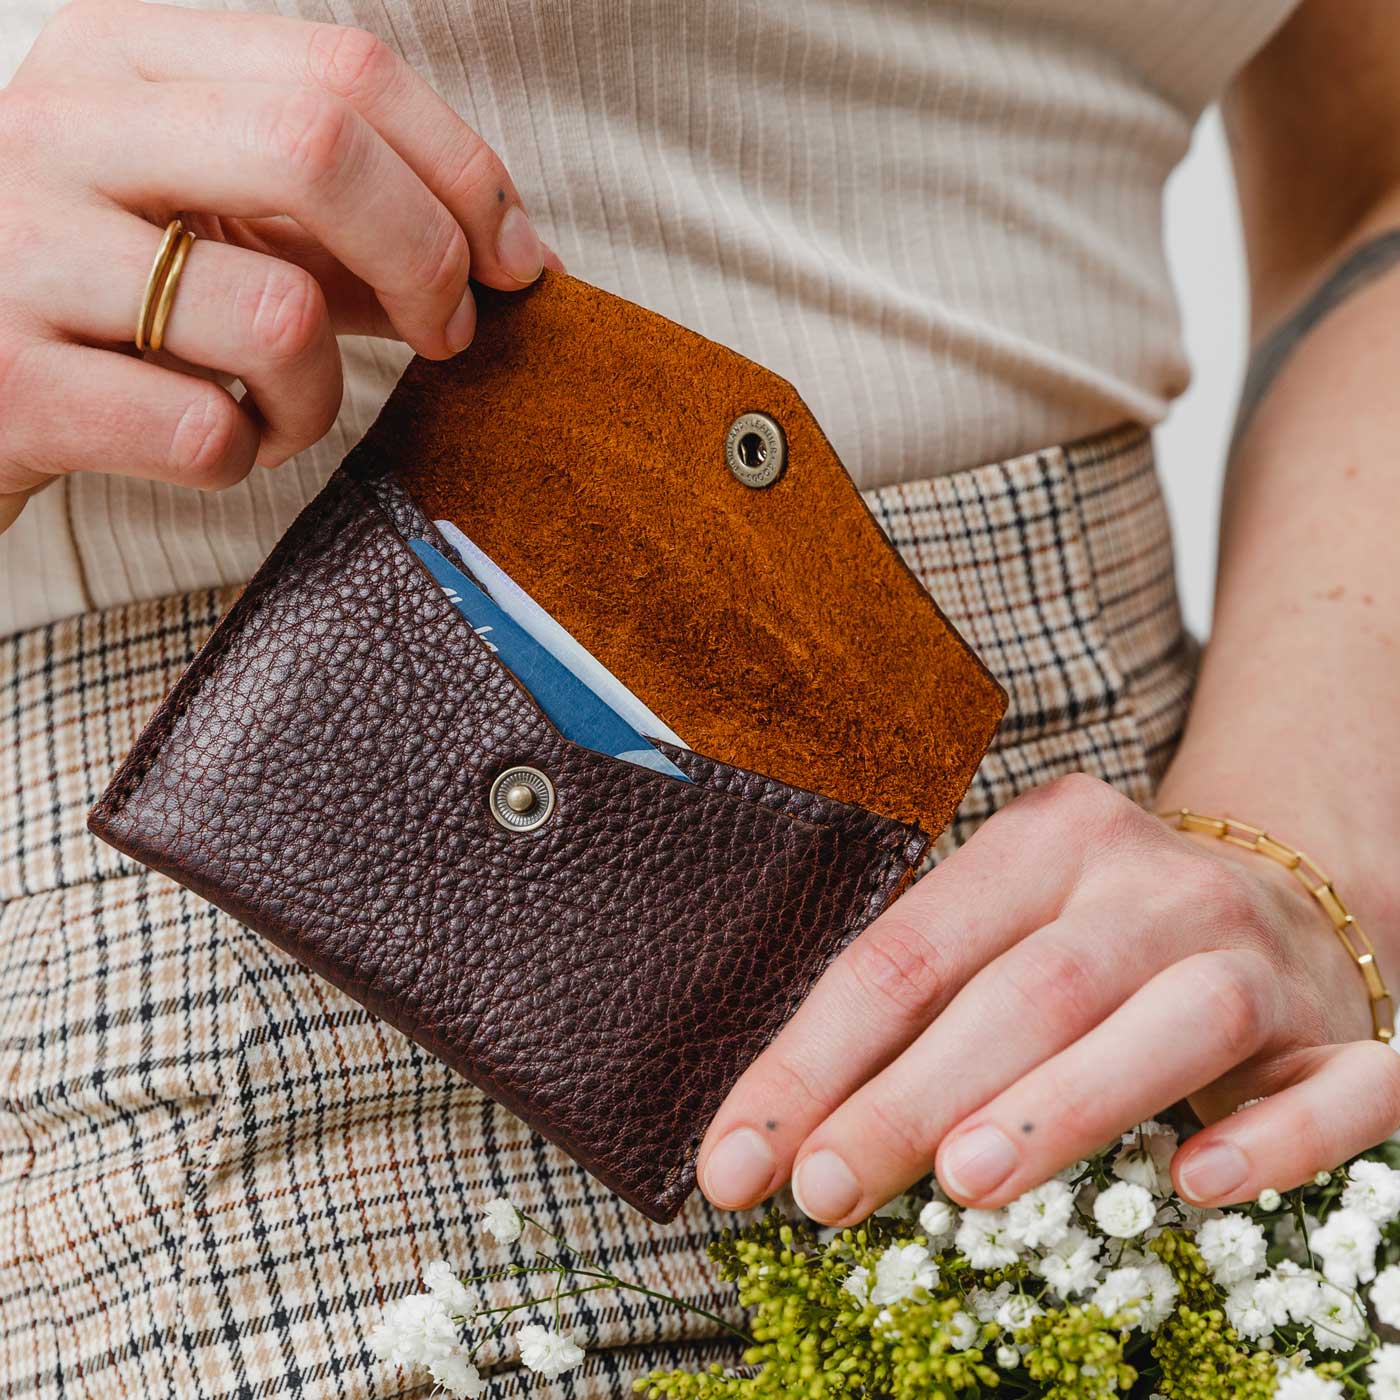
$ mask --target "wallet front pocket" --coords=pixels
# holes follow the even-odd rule
[[[280,945],[482,1087],[650,1216],[669,1219],[692,1190],[699,1137],[733,1081],[778,1030],[834,955],[906,882],[927,840],[917,829],[693,752],[666,747],[690,783],[567,742],[477,637],[406,546],[414,511],[341,472],[294,525],[151,722],[90,818],[94,831],[133,857],[176,878]],[[492,783],[517,766],[547,775],[555,807],[536,830],[508,831],[490,812]]]

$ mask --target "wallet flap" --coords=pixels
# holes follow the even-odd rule
[[[478,288],[479,326],[469,351],[449,362],[414,361],[346,468],[365,479],[396,472],[429,517],[451,519],[689,745],[715,758],[939,833],[952,817],[1005,710],[1005,695],[889,544],[815,420],[790,384],[767,369],[659,315],[564,274],[549,270],[528,290],[504,293]],[[777,421],[786,441],[786,470],[764,489],[744,485],[728,466],[725,438],[738,415],[758,411]]]

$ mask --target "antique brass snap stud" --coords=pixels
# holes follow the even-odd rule
[[[745,485],[755,488],[768,487],[782,474],[786,460],[786,444],[781,428],[773,418],[761,412],[751,412],[740,415],[731,425],[726,436],[725,447],[726,461],[733,475]]]
[[[537,829],[549,818],[555,808],[555,791],[551,780],[540,770],[526,766],[517,766],[503,772],[492,783],[489,796],[490,812],[500,826],[513,832],[527,832]]]

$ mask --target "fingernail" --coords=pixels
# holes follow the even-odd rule
[[[1182,1193],[1193,1201],[1206,1202],[1229,1196],[1246,1181],[1249,1171],[1249,1161],[1238,1148],[1228,1143],[1214,1143],[1190,1154],[1178,1173]]]
[[[861,1197],[860,1183],[843,1159],[831,1150],[820,1150],[804,1160],[797,1169],[792,1182],[793,1195],[800,1209],[812,1219],[833,1223],[853,1212]]]
[[[723,1208],[739,1209],[761,1199],[774,1174],[776,1163],[774,1153],[767,1141],[753,1128],[739,1128],[722,1138],[709,1157],[704,1176],[704,1193],[711,1202]]]
[[[469,284],[457,308],[449,320],[445,332],[448,343],[453,353],[458,353],[469,345],[474,336],[477,319],[476,303]]]
[[[543,247],[537,234],[525,213],[518,205],[513,205],[506,213],[498,234],[497,253],[502,269],[522,283],[534,282],[543,268]]]
[[[1017,1164],[1017,1151],[1003,1132],[994,1126],[984,1124],[951,1138],[939,1158],[938,1175],[945,1187],[958,1197],[968,1200],[976,1200],[993,1190],[1005,1180]]]

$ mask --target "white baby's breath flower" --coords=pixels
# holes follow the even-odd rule
[[[956,1234],[959,1222],[958,1212],[948,1201],[933,1200],[923,1207],[918,1218],[919,1227],[927,1237],[930,1247],[936,1250],[949,1243]]]
[[[1156,1254],[1128,1252],[1123,1257],[1120,1263],[1138,1268],[1143,1276],[1145,1292],[1140,1304],[1141,1317],[1140,1324],[1145,1330],[1155,1330],[1170,1314],[1179,1295],[1179,1288],[1170,1269]]]
[[[1369,1292],[1369,1298],[1379,1320],[1387,1326],[1400,1329],[1400,1265],[1391,1265],[1378,1274]]]
[[[998,1347],[996,1353],[996,1363],[999,1368],[1005,1371],[1013,1370],[1021,1364],[1021,1354],[1016,1347],[1004,1344]]]
[[[1260,1209],[1268,1213],[1279,1210],[1282,1200],[1280,1193],[1272,1188],[1266,1188],[1259,1193],[1257,1200]]]
[[[1264,1268],[1267,1254],[1267,1242],[1262,1226],[1237,1212],[1208,1220],[1200,1227],[1195,1242],[1216,1283],[1225,1289],[1254,1277]]]
[[[579,1365],[585,1358],[584,1350],[573,1337],[556,1330],[537,1324],[527,1324],[519,1329],[517,1336],[522,1363],[529,1369],[552,1380]]]
[[[1360,1211],[1381,1227],[1400,1217],[1400,1173],[1383,1163],[1369,1160],[1359,1160],[1349,1168],[1350,1181],[1340,1197],[1343,1208]]]
[[[1027,1247],[1053,1247],[1067,1235],[1073,1207],[1073,1194],[1066,1183],[1052,1180],[1028,1190],[1006,1206],[1007,1231],[1011,1238]]]
[[[1107,1319],[1121,1314],[1129,1327],[1137,1327],[1141,1319],[1143,1302],[1149,1289],[1140,1269],[1131,1266],[1110,1270],[1092,1296],[1091,1302]]]
[[[386,1308],[383,1319],[368,1338],[369,1347],[380,1360],[401,1367],[428,1365],[450,1354],[459,1348],[458,1332],[442,1303],[430,1293],[418,1293],[396,1301]]]
[[[1292,1321],[1304,1325],[1314,1309],[1321,1278],[1314,1270],[1306,1268],[1291,1260],[1283,1260],[1272,1273],[1282,1290],[1284,1302]]]
[[[1306,1321],[1318,1346],[1326,1350],[1348,1351],[1367,1335],[1368,1324],[1354,1294],[1324,1279],[1318,1285],[1314,1305]]]
[[[515,1205],[505,1197],[498,1197],[486,1202],[481,1218],[485,1229],[499,1244],[510,1245],[519,1240],[524,1227],[524,1223]]]
[[[429,1370],[435,1382],[456,1400],[477,1400],[486,1394],[488,1383],[480,1374],[477,1368],[467,1357],[466,1353],[460,1351],[429,1363]]]
[[[862,1307],[866,1306],[869,1301],[869,1268],[863,1265],[853,1268],[844,1279],[842,1286],[844,1290],[851,1294]]]
[[[1169,1269],[1155,1255],[1129,1253],[1121,1266],[1109,1272],[1091,1300],[1106,1315],[1123,1313],[1131,1325],[1150,1333],[1170,1314],[1180,1291]]]
[[[967,1293],[966,1302],[975,1317],[983,1323],[992,1321],[1000,1308],[1013,1291],[1010,1283],[1003,1283],[994,1290],[972,1289]]]
[[[1320,1188],[1330,1185],[1333,1179],[1331,1171],[1327,1170],[1319,1170],[1315,1175],[1313,1179],[1313,1184]]]
[[[1400,1345],[1387,1343],[1380,1346],[1373,1352],[1367,1372],[1367,1390],[1370,1400],[1400,1400]]]
[[[1105,1234],[1122,1239],[1133,1238],[1143,1233],[1155,1220],[1156,1209],[1151,1194],[1142,1186],[1126,1181],[1119,1181],[1099,1194],[1094,1203],[1093,1210],[1094,1218]]]
[[[1355,1209],[1344,1208],[1333,1211],[1309,1237],[1313,1253],[1323,1261],[1323,1271],[1329,1281],[1342,1288],[1349,1289],[1374,1278],[1376,1271],[1375,1255],[1380,1243],[1379,1227],[1372,1218]]]
[[[1172,1194],[1170,1164],[1178,1144],[1178,1136],[1174,1129],[1150,1119],[1134,1131],[1122,1135],[1122,1145],[1112,1165],[1113,1174],[1120,1179],[1141,1186],[1156,1197],[1165,1198]]]
[[[1032,1267],[1063,1300],[1095,1287],[1099,1280],[1098,1257],[1103,1243],[1079,1227],[1073,1227],[1044,1257],[1036,1261]]]
[[[902,1246],[893,1246],[883,1252],[876,1264],[876,1281],[870,1292],[870,1301],[877,1305],[889,1305],[907,1300],[920,1289],[931,1290],[938,1281],[940,1271],[923,1245],[909,1244]]]
[[[1343,1400],[1344,1392],[1342,1385],[1338,1382],[1321,1376],[1308,1368],[1285,1373],[1280,1379],[1273,1400]]]
[[[975,1269],[997,1269],[1013,1264],[1019,1255],[1018,1244],[1007,1228],[1007,1218],[1004,1210],[988,1211],[969,1209],[964,1212],[955,1240],[957,1249]]]
[[[423,1278],[428,1291],[441,1302],[448,1313],[456,1317],[469,1317],[474,1310],[475,1301],[446,1260],[436,1260],[426,1266]]]
[[[1027,1328],[1035,1318],[1043,1314],[1044,1310],[1031,1298],[1023,1293],[1013,1293],[999,1306],[994,1316],[995,1322],[1006,1332],[1013,1334]]]
[[[1242,1281],[1227,1292],[1224,1307],[1229,1322],[1242,1337],[1251,1340],[1258,1340],[1266,1337],[1289,1320],[1288,1296],[1285,1284],[1275,1275],[1267,1274],[1259,1278]]]
[[[977,1321],[966,1312],[960,1309],[948,1319],[946,1324],[953,1349],[960,1351],[966,1350],[977,1342],[980,1332]]]

